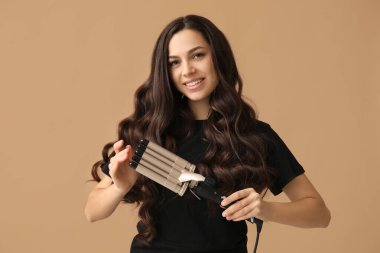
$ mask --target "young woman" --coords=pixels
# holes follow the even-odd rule
[[[232,51],[227,40],[221,31],[209,20],[200,16],[190,15],[175,19],[163,30],[156,43],[152,58],[151,72],[147,81],[135,92],[135,112],[119,123],[118,141],[105,145],[103,152],[103,159],[94,164],[91,174],[98,183],[90,193],[85,209],[85,215],[89,221],[96,221],[107,217],[112,214],[122,200],[127,203],[138,203],[140,221],[137,225],[139,233],[132,242],[131,252],[229,252],[234,253],[247,252],[247,227],[244,220],[253,217],[268,221],[306,228],[325,227],[329,224],[330,214],[321,197],[306,176],[303,169],[280,138],[269,125],[258,120],[252,107],[242,99],[242,82],[238,72]],[[197,166],[197,173],[215,178],[217,191],[228,197],[221,203],[228,208],[223,209],[205,200],[198,200],[189,191],[181,197],[138,173],[128,165],[134,150],[141,138],[146,138],[168,149]],[[268,202],[261,198],[268,188],[276,195],[283,191],[291,200],[286,203]],[[98,170],[100,166],[107,176],[100,176]]]

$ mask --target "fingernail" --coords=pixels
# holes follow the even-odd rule
[[[222,214],[223,217],[226,217],[226,214],[228,213],[224,212]]]

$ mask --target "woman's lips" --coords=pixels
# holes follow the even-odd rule
[[[203,84],[205,82],[203,82],[205,78],[197,78],[199,79],[194,79],[190,81],[183,83],[188,89],[192,90],[197,88]]]

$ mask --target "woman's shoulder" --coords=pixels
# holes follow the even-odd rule
[[[255,129],[256,132],[263,137],[267,144],[270,149],[286,146],[284,142],[280,136],[278,134],[272,127],[269,123],[260,120],[256,120]]]
[[[256,131],[263,133],[267,133],[271,131],[273,131],[273,129],[272,129],[270,124],[266,122],[260,120],[256,120],[255,123],[255,127]]]
[[[270,124],[261,120],[256,120],[256,123],[257,127],[260,127],[264,129],[265,128],[270,128]]]

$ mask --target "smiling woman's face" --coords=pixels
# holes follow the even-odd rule
[[[202,35],[202,34],[197,31],[189,29],[184,29],[174,35],[169,43],[169,67],[172,79],[178,91],[186,96],[188,99],[189,104],[198,103],[208,105],[210,95],[211,95],[218,83],[218,79],[212,59],[212,53],[209,45]]]

